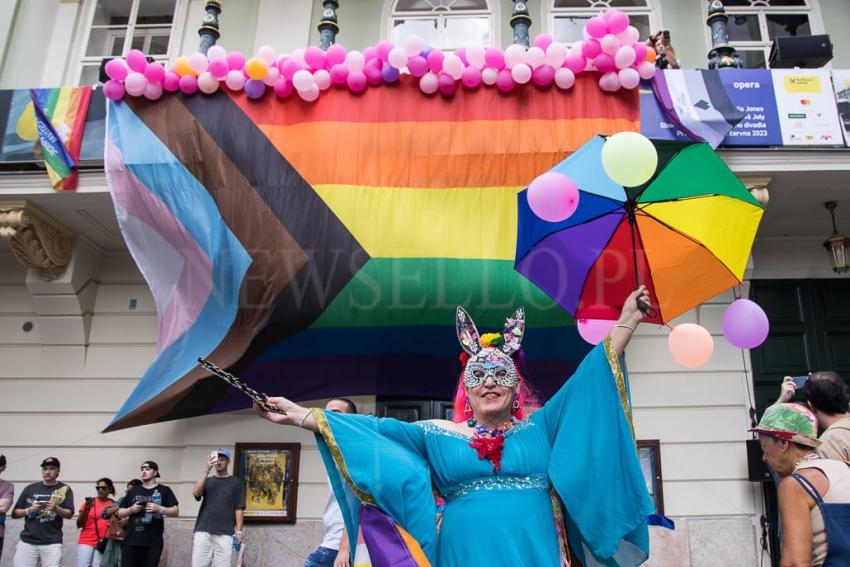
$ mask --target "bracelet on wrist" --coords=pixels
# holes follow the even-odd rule
[[[303,428],[305,422],[308,417],[312,415],[312,411],[308,409],[304,416],[300,419],[299,427]]]
[[[618,324],[615,325],[615,328],[624,328],[630,330],[633,334],[636,330],[636,326],[632,326],[632,325],[618,323]]]

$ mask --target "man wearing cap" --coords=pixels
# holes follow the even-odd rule
[[[149,460],[142,463],[140,478],[143,484],[131,488],[120,501],[117,513],[120,518],[128,518],[127,533],[123,541],[122,554],[122,567],[157,567],[163,549],[164,517],[177,517],[179,513],[178,502],[172,490],[167,486],[158,482],[160,476],[158,464]]]
[[[11,483],[0,478],[0,560],[2,557],[3,546],[5,533],[5,524],[6,514],[10,507],[14,498],[14,485]],[[0,454],[0,476],[6,470],[6,457]]]
[[[245,507],[244,487],[241,480],[229,474],[228,470],[231,454],[229,450],[222,448],[209,455],[204,470],[192,488],[192,493],[196,500],[201,502],[201,506],[194,529],[192,560],[192,567],[230,567],[232,550],[232,538],[234,534],[239,545],[243,544],[243,514]],[[215,471],[214,476],[208,476],[213,467]]]
[[[14,507],[12,514],[12,518],[25,518],[24,528],[20,535],[20,540],[17,546],[14,559],[14,567],[35,567],[39,564],[43,567],[60,567],[62,551],[62,531],[63,519],[69,519],[73,516],[74,506],[73,493],[70,487],[57,480],[60,470],[60,461],[54,457],[47,457],[41,463],[43,481],[31,484],[24,488]]]

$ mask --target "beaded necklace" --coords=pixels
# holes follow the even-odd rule
[[[810,461],[819,459],[820,458],[816,453],[812,452],[807,454],[803,456],[795,463],[794,470],[796,470],[803,464]]]
[[[473,429],[473,436],[469,446],[476,450],[479,459],[489,459],[493,465],[493,470],[494,474],[498,474],[501,467],[501,459],[503,451],[505,433],[513,427],[518,421],[514,416],[500,427],[492,429],[488,426],[484,424],[478,424],[474,416],[467,419],[467,425]]]

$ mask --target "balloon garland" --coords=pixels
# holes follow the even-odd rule
[[[507,94],[529,82],[539,88],[554,86],[564,91],[573,87],[577,74],[599,72],[598,86],[606,92],[636,88],[641,80],[655,75],[655,51],[640,42],[638,30],[629,24],[629,15],[615,9],[608,9],[599,16],[591,18],[583,29],[585,40],[570,46],[556,42],[547,34],[538,34],[529,49],[514,43],[507,48],[472,46],[448,53],[426,46],[420,36],[408,36],[400,46],[384,40],[361,51],[348,51],[340,44],[331,45],[326,52],[314,46],[279,55],[269,46],[261,46],[250,59],[238,51],[227,52],[222,46],[212,46],[206,55],[199,52],[177,58],[173,67],[166,70],[160,62],[148,62],[141,50],[131,50],[126,57],[110,60],[104,68],[109,79],[103,86],[105,97],[118,101],[128,95],[156,100],[166,92],[213,94],[223,86],[232,91],[243,91],[251,99],[261,99],[269,90],[280,99],[294,94],[310,103],[332,86],[344,87],[357,94],[372,86],[396,83],[403,74],[416,78],[423,94],[450,97],[459,89],[478,89],[483,85]]]

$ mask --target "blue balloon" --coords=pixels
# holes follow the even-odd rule
[[[248,98],[253,99],[258,99],[262,97],[265,93],[266,86],[264,82],[260,80],[249,79],[245,83],[244,90]]]

